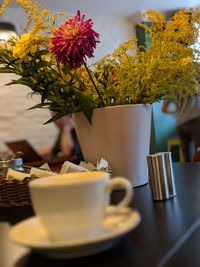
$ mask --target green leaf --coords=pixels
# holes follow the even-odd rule
[[[41,103],[34,106],[30,108],[27,109],[30,110],[38,108],[49,108],[50,105],[51,107],[51,103],[49,102],[45,102],[47,103]]]
[[[49,51],[45,49],[43,50],[38,51],[34,54],[38,56],[44,55],[48,55],[49,53]]]
[[[93,100],[91,94],[86,91],[85,92],[81,92],[78,96],[80,107],[81,105],[81,109],[89,121],[91,125],[92,116],[94,107],[94,105]]]
[[[31,88],[33,84],[32,82],[27,80],[23,78],[21,78],[17,80],[12,80],[12,82],[5,84],[8,85],[20,84],[28,86]]]
[[[4,67],[0,68],[0,73],[16,73],[16,70],[15,70],[11,68],[2,68]]]
[[[44,125],[55,121],[63,117],[65,114],[64,112],[57,112],[55,116],[54,116],[44,123]]]

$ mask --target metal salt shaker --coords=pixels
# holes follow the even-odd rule
[[[171,152],[165,152],[161,153],[157,153],[152,155],[147,156],[147,160],[149,172],[149,177],[152,194],[154,200],[164,200],[176,195],[176,193],[174,181],[173,169],[172,167]]]

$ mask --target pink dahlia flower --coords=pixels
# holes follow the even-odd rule
[[[81,15],[79,10],[76,15],[67,20],[56,29],[52,34],[50,50],[56,57],[58,61],[65,65],[69,63],[71,67],[76,68],[83,64],[88,56],[88,58],[93,57],[94,48],[96,48],[96,43],[98,42],[99,34],[92,29],[93,24],[91,19],[85,20],[84,22],[85,15]]]

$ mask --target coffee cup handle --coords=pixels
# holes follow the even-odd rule
[[[118,204],[111,206],[107,207],[106,212],[107,215],[112,214],[117,212],[123,207],[125,207],[129,205],[132,199],[133,195],[133,188],[129,181],[122,177],[116,177],[110,180],[109,179],[108,186],[108,190],[110,194],[114,189],[123,189],[125,190],[125,194],[123,198]]]

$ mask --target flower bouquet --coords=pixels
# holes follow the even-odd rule
[[[140,24],[147,31],[150,41],[146,48],[137,47],[137,39],[133,38],[119,46],[112,54],[105,56],[94,64],[87,66],[87,59],[93,57],[96,45],[99,41],[99,35],[93,28],[93,23],[91,19],[87,19],[79,11],[73,16],[67,13],[61,13],[55,14],[38,3],[32,0],[15,0],[27,12],[28,22],[25,28],[26,32],[17,40],[11,40],[8,46],[0,49],[0,73],[15,73],[20,77],[8,84],[25,84],[32,89],[33,93],[41,95],[41,103],[32,108],[43,108],[57,111],[56,116],[47,122],[54,120],[67,114],[83,111],[87,118],[91,121],[93,109],[107,106],[142,103],[152,103],[161,99],[166,95],[171,98],[182,95],[194,93],[194,85],[199,86],[197,81],[199,72],[199,51],[192,47],[199,35],[200,10],[191,8],[187,10],[181,10],[174,15],[170,21],[166,21],[163,15],[153,10],[143,13],[150,22],[150,26],[144,23]],[[4,11],[10,0],[5,0],[0,8],[0,15]],[[57,25],[57,20],[63,18],[63,23]]]
[[[150,138],[150,113],[149,104],[160,100],[165,96],[171,99],[177,99],[185,95],[192,95],[199,91],[199,49],[194,46],[199,37],[200,17],[200,9],[191,8],[187,10],[180,9],[168,22],[161,13],[154,10],[149,10],[144,13],[150,24],[141,23],[148,35],[150,42],[144,47],[138,47],[136,38],[127,41],[120,45],[112,54],[106,55],[91,65],[87,63],[87,59],[92,58],[97,44],[100,40],[100,36],[93,28],[93,23],[91,19],[86,19],[79,10],[74,16],[64,13],[54,14],[33,0],[15,0],[27,13],[28,21],[25,33],[17,40],[11,40],[8,46],[0,49],[0,73],[14,73],[19,76],[8,84],[24,84],[31,88],[33,94],[41,95],[41,101],[34,108],[40,108],[54,110],[56,115],[49,119],[46,123],[54,121],[65,115],[72,114],[78,115],[82,112],[81,120],[75,120],[75,122],[86,120],[80,127],[75,125],[79,130],[77,134],[82,148],[89,148],[89,154],[83,151],[84,160],[94,162],[104,157],[111,166],[114,175],[121,175],[134,178],[133,185],[140,185],[147,182],[147,178],[140,181],[141,177],[146,177],[147,173],[146,155],[148,154]],[[148,112],[137,114],[133,110],[138,106],[145,106]],[[0,13],[2,13],[10,1],[5,0],[1,6]],[[107,110],[117,107],[113,117],[107,114]],[[103,113],[102,119],[98,120],[94,113]],[[124,107],[128,113],[119,113],[119,107]],[[147,125],[144,129],[143,121],[145,117]],[[57,21],[63,18],[63,22],[58,25]],[[85,133],[84,138],[80,137],[81,133]],[[88,156],[91,152],[96,156]],[[99,140],[94,138],[99,134]],[[134,126],[133,119],[137,122]],[[115,129],[116,124],[120,127]],[[116,137],[119,132],[119,138]],[[142,137],[145,132],[146,136]]]

